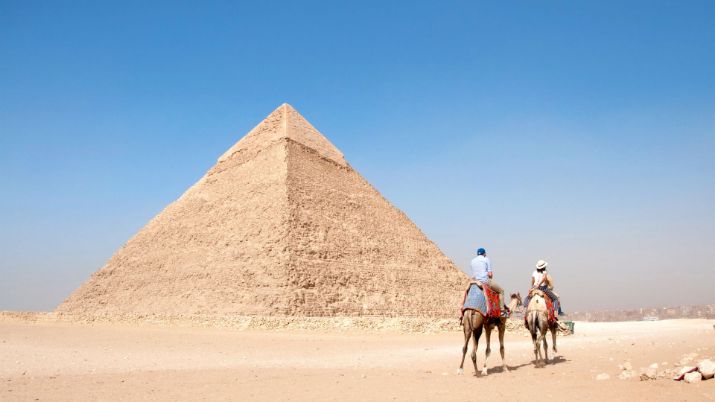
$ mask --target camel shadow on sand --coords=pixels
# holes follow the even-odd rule
[[[558,364],[569,362],[570,360],[565,358],[562,356],[557,356],[550,359],[548,363],[544,366],[536,366],[534,360],[524,363],[517,365],[507,365],[508,372],[518,371],[520,368],[532,366],[536,368],[543,368]],[[505,371],[502,366],[497,366],[486,369],[489,376],[491,374],[504,373]],[[474,373],[473,376],[482,377],[483,375],[479,373]]]
[[[533,366],[537,368],[542,368],[564,363],[571,361],[562,356],[557,356],[550,359],[546,365],[536,366],[534,360],[529,362],[517,365],[507,365],[508,371],[515,371],[519,369],[524,367]],[[488,369],[488,374],[495,373],[500,373],[504,372],[503,368],[501,366]]]

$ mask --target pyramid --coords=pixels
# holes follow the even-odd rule
[[[342,153],[287,103],[278,108],[219,158],[217,163],[196,183],[155,217],[111,257],[110,261],[56,308],[61,313],[108,317],[145,316],[257,315],[266,316],[397,316],[454,317],[466,278],[403,212],[392,205],[356,171],[347,163]]]

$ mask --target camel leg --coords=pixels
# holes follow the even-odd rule
[[[530,332],[534,348],[535,359],[534,360],[536,368],[539,366],[540,358],[540,343],[538,339],[538,316],[535,314],[530,314],[528,318],[528,328]]]
[[[487,369],[487,365],[488,359],[491,353],[490,342],[490,338],[493,327],[491,324],[486,324],[488,325],[484,325],[485,333],[485,338],[486,346],[485,357],[481,374],[486,376],[488,373]]]
[[[472,334],[471,321],[471,315],[468,311],[463,320],[464,344],[462,350],[462,356],[460,365],[458,369],[457,374],[463,374],[463,368],[464,362],[468,348],[469,341]]]
[[[481,325],[476,326],[475,324],[475,328],[473,331],[473,348],[471,356],[473,362],[475,373],[477,376],[479,372],[477,368],[477,352],[479,339],[481,335],[482,329],[481,323],[478,323]]]
[[[539,352],[540,362],[540,366],[545,366],[548,360],[547,343],[546,338],[548,327],[547,318],[539,313],[538,318],[538,337],[536,341],[535,346]],[[542,355],[541,348],[542,343],[543,345],[543,353]]]
[[[549,331],[548,327],[546,326],[542,329],[541,334],[541,338],[543,343],[544,357],[544,364],[545,366],[548,362],[549,358],[548,357],[548,346],[546,337]]]
[[[543,333],[539,333],[535,342],[535,348],[538,353],[537,367],[542,367],[545,365],[545,361],[541,346],[543,341]]]
[[[502,366],[503,372],[508,372],[509,370],[506,364],[505,359],[504,334],[505,336],[505,325],[506,327],[505,320],[498,325],[498,332],[500,347],[500,353],[502,361]]]
[[[557,337],[557,330],[559,330],[555,327],[552,327],[551,329],[553,348],[554,354],[558,353],[557,349],[557,345],[556,341]]]

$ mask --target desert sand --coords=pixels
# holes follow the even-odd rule
[[[457,375],[462,337],[461,332],[413,333],[347,330],[318,331],[284,330],[263,331],[140,324],[87,324],[55,322],[33,322],[23,317],[6,317],[0,321],[0,400],[47,400],[51,401],[106,400],[480,400],[490,397],[505,400],[666,400],[715,400],[715,379],[689,385],[666,378],[647,381],[619,379],[619,365],[630,361],[635,371],[657,362],[661,370],[676,367],[687,354],[694,360],[715,357],[715,333],[713,320],[673,320],[654,322],[597,323],[576,322],[576,334],[558,338],[559,354],[544,368],[534,368],[531,341],[522,331],[507,331],[506,349],[509,372],[501,372],[497,346],[495,342],[487,376],[474,376],[471,364],[465,365],[465,375]],[[480,367],[485,357],[483,340],[478,355]],[[611,376],[606,380],[595,379],[602,372]]]

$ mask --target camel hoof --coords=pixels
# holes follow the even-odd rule
[[[506,365],[504,366],[503,367],[503,372],[507,373],[511,371],[509,369]]]
[[[463,375],[464,372],[462,368],[458,368],[457,371],[457,375]]]
[[[487,370],[486,368],[482,370],[481,373],[482,376],[487,376],[488,374]]]

